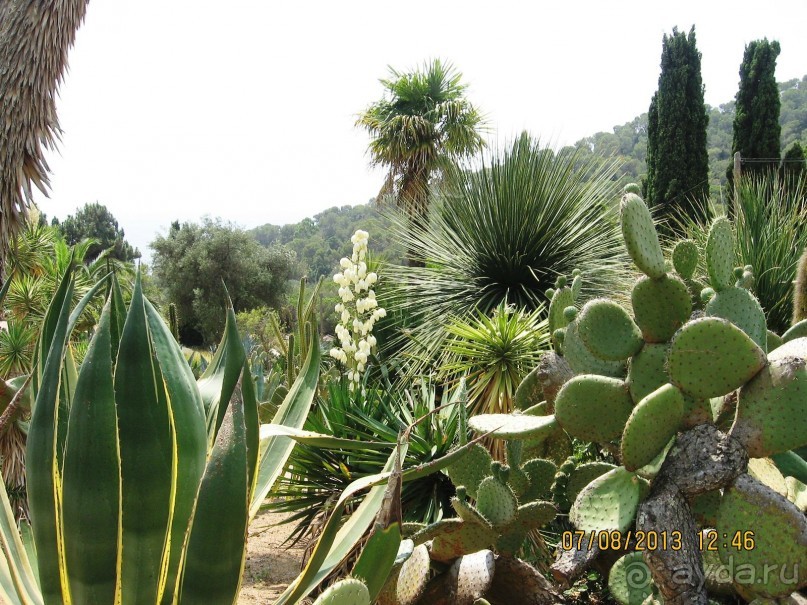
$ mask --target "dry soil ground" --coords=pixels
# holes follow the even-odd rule
[[[290,533],[293,525],[279,523],[287,515],[267,512],[261,512],[254,520],[249,529],[247,558],[241,592],[238,601],[238,605],[248,605],[271,604],[299,573],[302,556],[302,548],[287,549],[283,544]]]

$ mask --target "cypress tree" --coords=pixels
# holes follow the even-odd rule
[[[800,143],[796,141],[788,148],[783,158],[780,168],[780,178],[802,178],[807,170],[807,163],[804,151]]]
[[[694,216],[702,214],[701,204],[709,193],[707,141],[706,136],[708,117],[704,103],[704,89],[701,76],[701,56],[696,46],[694,25],[687,35],[674,28],[671,36],[664,35],[662,44],[661,69],[657,91],[651,101],[648,118],[647,174],[645,186],[645,197],[650,204],[659,208],[663,214],[668,216],[675,210]]]
[[[770,42],[766,39],[753,41],[746,45],[743,59],[740,69],[740,83],[736,98],[735,115],[733,131],[732,156],[739,151],[744,161],[743,173],[766,171],[777,168],[779,164],[781,127],[779,122],[780,106],[780,95],[775,76],[776,60],[780,52],[780,44],[776,41]],[[726,174],[732,182],[733,161]]]

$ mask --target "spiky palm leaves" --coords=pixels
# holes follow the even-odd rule
[[[8,0],[0,4],[0,227],[0,277],[12,237],[22,228],[31,198],[32,184],[46,193],[48,185],[48,168],[43,156],[43,149],[54,147],[59,131],[55,105],[55,95],[66,67],[68,50],[73,43],[76,32],[85,14],[87,0],[56,0],[44,3],[38,0]]]
[[[448,335],[447,326],[451,319],[477,311],[486,314],[503,301],[520,309],[534,310],[546,301],[545,290],[553,286],[557,275],[569,275],[576,267],[591,267],[586,273],[586,295],[626,290],[626,256],[613,208],[618,195],[616,183],[610,179],[615,165],[594,159],[582,160],[575,152],[553,152],[525,134],[506,150],[479,164],[474,171],[456,168],[447,172],[441,198],[433,209],[428,224],[410,226],[404,216],[394,217],[394,230],[406,247],[426,259],[427,267],[390,267],[390,282],[400,284],[390,306],[400,308],[411,323],[397,344],[414,363],[413,371],[423,371],[436,360]]]
[[[385,97],[369,106],[357,119],[356,125],[368,131],[372,138],[369,149],[373,164],[388,168],[388,178],[378,197],[392,195],[414,223],[424,222],[430,198],[430,180],[435,174],[461,159],[471,156],[485,146],[481,134],[485,127],[483,115],[464,97],[466,85],[461,82],[461,75],[449,64],[434,60],[425,64],[421,70],[404,73],[390,68],[390,78],[381,80],[386,92]],[[410,263],[421,265],[423,260],[409,254]]]

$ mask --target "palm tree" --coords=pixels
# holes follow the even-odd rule
[[[372,163],[389,169],[387,178],[378,199],[391,195],[415,224],[422,224],[428,209],[430,180],[440,171],[462,159],[472,155],[485,146],[482,134],[485,127],[483,116],[464,96],[467,86],[461,82],[461,74],[450,65],[437,59],[425,64],[421,70],[403,73],[390,68],[390,78],[380,80],[386,90],[385,97],[371,105],[359,116],[356,125],[368,131],[373,138],[369,145]],[[410,264],[422,265],[422,259],[417,259],[409,254]]]
[[[68,51],[75,39],[75,34],[85,15],[87,0],[3,0],[0,4],[0,283],[3,279],[4,266],[12,238],[23,226],[32,194],[32,183],[45,194],[49,185],[48,168],[43,156],[43,149],[54,147],[59,131],[55,107],[56,91],[66,68]]]

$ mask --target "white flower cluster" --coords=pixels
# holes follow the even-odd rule
[[[342,258],[340,262],[341,271],[333,276],[334,282],[340,286],[338,292],[341,302],[334,307],[341,319],[335,329],[341,347],[330,349],[330,355],[348,367],[347,375],[352,391],[360,381],[361,374],[365,370],[369,355],[376,344],[376,338],[371,334],[376,321],[386,316],[386,310],[379,306],[372,286],[377,282],[378,277],[376,273],[368,271],[366,260],[369,233],[358,229],[351,238],[353,245],[352,258]]]

